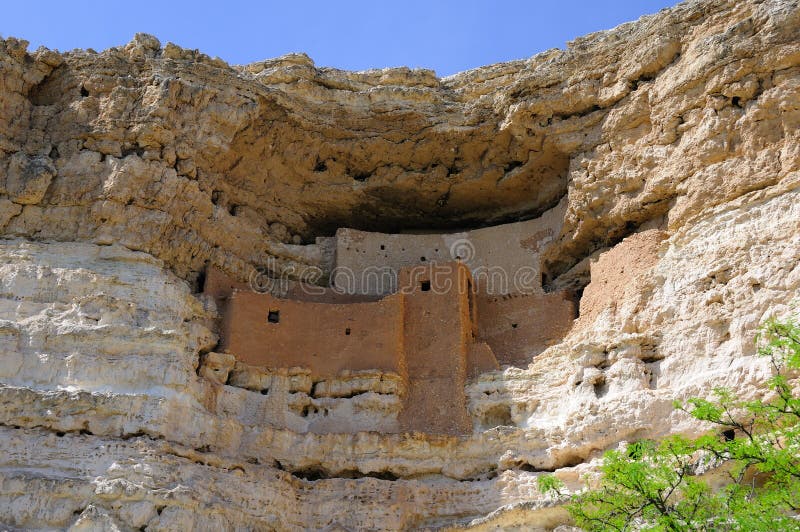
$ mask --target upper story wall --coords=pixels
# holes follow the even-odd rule
[[[531,220],[456,233],[434,234],[386,234],[339,228],[336,234],[335,267],[330,278],[337,288],[349,293],[374,294],[390,294],[397,288],[397,273],[402,268],[424,263],[460,260],[470,268],[478,292],[498,295],[518,293],[542,293],[540,261],[540,254],[559,232],[567,203],[563,202],[539,218]]]
[[[428,377],[450,378],[458,374],[462,379],[466,372],[466,359],[467,347],[477,335],[476,309],[469,271],[462,263],[451,262],[438,265],[422,265],[401,269],[399,277],[400,292],[405,296],[404,307],[405,353],[409,377]]]

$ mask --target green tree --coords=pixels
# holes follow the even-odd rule
[[[770,320],[762,326],[757,339],[759,355],[768,357],[773,370],[773,377],[766,383],[768,399],[743,401],[726,389],[715,389],[712,400],[696,398],[675,406],[700,420],[710,423],[714,430],[695,440],[675,435],[660,442],[640,441],[629,445],[627,449],[610,451],[605,454],[598,481],[594,487],[574,495],[568,509],[577,525],[588,530],[657,530],[672,531],[695,530],[768,530],[773,531],[800,530],[797,514],[800,509],[800,398],[791,384],[800,369],[800,328],[796,321]],[[716,475],[726,475],[722,488],[712,489],[703,473],[713,470]],[[547,480],[539,480],[540,490],[559,492],[560,484]]]

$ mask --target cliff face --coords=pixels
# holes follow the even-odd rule
[[[747,396],[770,372],[754,355],[753,336],[764,317],[795,313],[800,277],[800,4],[790,0],[689,2],[522,61],[488,66],[439,80],[432,72],[397,69],[352,73],[316,67],[302,54],[239,67],[140,34],[126,46],[101,52],[27,52],[25,41],[0,40],[0,493],[0,524],[17,528],[137,529],[384,529],[446,526],[552,528],[566,521],[565,511],[534,489],[540,471],[554,471],[572,488],[603,451],[631,439],[704,429],[671,409],[672,401],[726,385]],[[324,252],[311,243],[341,227],[389,232],[475,228],[543,215],[563,214],[539,265],[546,290],[569,288],[582,292],[579,317],[563,339],[534,358],[529,367],[483,373],[465,388],[474,432],[461,438],[373,431],[313,434],[291,418],[292,403],[311,395],[300,374],[270,374],[270,395],[257,393],[265,376],[240,373],[225,386],[199,365],[217,343],[214,305],[198,295],[201,272],[215,265],[241,280],[263,265],[295,277],[327,268]],[[345,398],[341,408],[377,413],[393,407],[379,397]],[[380,397],[380,377],[360,386]]]

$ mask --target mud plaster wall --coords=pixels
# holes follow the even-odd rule
[[[481,341],[474,341],[468,345],[467,354],[467,378],[474,378],[485,372],[496,370],[500,368],[498,361],[489,345],[485,342]]]
[[[248,283],[235,280],[233,277],[214,267],[208,267],[205,273],[205,278],[203,286],[203,293],[210,296],[215,300],[218,309],[221,314],[224,312],[224,307],[227,300],[236,290],[249,291],[250,287]]]
[[[450,263],[450,275],[433,277],[431,264],[400,270],[400,286],[414,287],[414,291],[406,295],[404,311],[406,364],[409,382],[406,405],[400,417],[401,426],[408,430],[455,434],[469,432],[472,426],[466,407],[465,387],[467,372],[467,346],[473,341],[474,329],[470,301],[470,282],[469,271],[462,264]],[[427,282],[431,283],[430,289],[424,292],[421,286]],[[440,289],[439,282],[450,290]]]
[[[663,231],[652,229],[633,234],[609,250],[603,253],[590,265],[591,281],[585,288],[580,301],[579,317],[577,327],[588,326],[595,321],[598,315],[608,309],[615,309],[618,301],[622,301],[627,291],[637,291],[641,276],[646,274],[657,262],[660,244],[668,236]]]
[[[215,267],[210,267],[206,269],[203,287],[203,293],[212,296],[217,304],[218,309],[222,314],[225,302],[236,290],[269,293],[277,297],[293,300],[326,303],[338,303],[367,302],[380,300],[380,296],[361,294],[348,294],[332,288],[309,284],[287,279],[265,281],[264,277],[254,283],[257,289],[249,282],[238,281],[233,276]]]
[[[499,363],[506,365],[525,365],[535,356],[562,339],[573,325],[577,312],[576,304],[570,291],[560,291],[552,293],[514,294],[499,296],[477,295],[478,319],[478,338],[486,342],[491,348]]]
[[[403,294],[392,295],[376,302],[339,304],[307,302],[276,298],[270,295],[246,291],[235,291],[229,300],[222,324],[222,349],[246,364],[274,369],[300,366],[311,369],[313,378],[333,377],[343,371],[376,370],[403,374]]]
[[[537,219],[483,228],[465,232],[441,234],[388,234],[345,229],[339,229],[336,234],[335,273],[333,280],[336,286],[349,292],[373,294],[390,293],[394,288],[390,283],[377,281],[384,267],[396,273],[402,268],[428,262],[445,262],[457,259],[463,261],[472,271],[478,291],[498,294],[541,291],[540,254],[560,231],[566,204],[563,202]],[[525,273],[524,286],[514,282],[521,272]],[[497,271],[504,271],[505,282],[498,281]]]
[[[228,302],[235,291],[259,293],[255,291],[249,282],[238,281],[231,275],[215,267],[206,268],[203,284],[203,294],[212,298],[218,312],[218,317],[212,327],[219,333],[219,343],[221,349],[230,343],[228,336],[233,333],[230,327],[224,326],[223,320],[227,313]],[[289,280],[285,280],[283,285],[276,285],[277,290],[272,295],[291,300],[324,303],[334,303],[341,304],[376,301],[379,297],[359,294],[344,294],[325,287],[305,284]]]

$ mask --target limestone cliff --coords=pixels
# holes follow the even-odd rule
[[[671,409],[672,402],[723,385],[748,395],[770,374],[754,353],[753,335],[765,317],[795,313],[800,279],[800,4],[793,0],[694,0],[521,61],[483,67],[440,80],[430,71],[402,69],[350,72],[317,67],[303,54],[238,67],[140,34],[124,47],[97,52],[28,51],[24,40],[0,41],[0,526],[25,529],[182,530],[410,529],[423,527],[552,529],[568,522],[563,508],[535,490],[537,475],[552,470],[573,489],[603,451],[633,439],[704,429]],[[302,279],[306,271],[330,272],[325,246],[314,243],[341,227],[387,232],[467,230],[555,214],[559,224],[537,264],[546,291],[575,290],[581,312],[563,339],[532,358],[531,365],[484,372],[465,387],[473,432],[459,437],[372,430],[314,432],[296,413],[323,397],[359,428],[395,409],[393,382],[378,376],[345,377],[314,387],[302,371],[265,374],[215,358],[217,306],[200,295],[202,273],[215,266],[244,282],[256,267]]]

